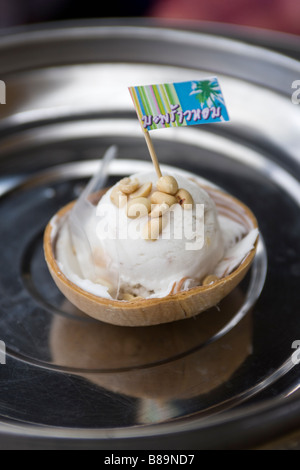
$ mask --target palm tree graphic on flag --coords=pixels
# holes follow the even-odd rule
[[[207,80],[201,80],[203,81],[192,82],[192,90],[189,95],[196,95],[196,98],[200,101],[201,108],[206,107],[210,107],[212,106],[217,107],[220,101],[223,105],[224,103],[222,99],[222,94],[219,85],[217,81]]]

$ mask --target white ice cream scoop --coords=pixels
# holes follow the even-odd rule
[[[152,218],[152,211],[140,217],[134,218],[129,218],[127,206],[117,207],[111,200],[111,196],[119,184],[109,190],[100,201],[96,210],[94,222],[90,224],[89,230],[97,237],[105,252],[115,265],[119,265],[121,291],[132,293],[149,298],[165,296],[170,293],[174,284],[179,282],[183,279],[189,279],[194,285],[199,284],[204,277],[212,273],[224,254],[224,245],[215,204],[206,191],[194,182],[180,175],[172,174],[178,184],[178,188],[183,189],[193,198],[190,210],[186,210],[177,202],[170,207],[162,216],[161,235],[154,241],[145,240],[144,230],[148,223],[157,222],[158,218]],[[129,180],[138,181],[141,187],[150,182],[152,186],[152,194],[157,194],[157,177],[154,172],[132,175]],[[140,207],[134,202],[145,199],[138,198],[133,200],[133,206]],[[151,200],[151,192],[147,198]],[[132,200],[129,195],[129,205]],[[163,199],[165,194],[160,193]],[[157,205],[151,206],[155,209]]]
[[[93,246],[100,245],[99,254],[93,253],[101,265],[101,253],[105,252],[115,264],[119,265],[119,277],[123,293],[132,292],[129,297],[123,296],[123,300],[114,300],[109,293],[110,286],[81,278],[67,256],[62,260],[61,255],[68,246],[66,220],[72,204],[62,209],[48,225],[44,240],[45,257],[51,274],[58,287],[71,302],[90,316],[109,323],[130,326],[144,326],[170,322],[195,315],[215,305],[238,285],[246,274],[254,258],[257,244],[258,234],[257,222],[251,211],[242,203],[228,194],[210,187],[201,188],[197,182],[176,175],[179,185],[184,187],[193,198],[193,208],[191,212],[196,222],[197,216],[194,204],[204,204],[204,227],[202,239],[204,243],[201,250],[186,250],[186,243],[191,243],[190,239],[163,238],[164,232],[168,228],[168,224],[164,225],[158,238],[154,241],[146,240],[142,235],[134,239],[122,238],[120,231],[125,217],[133,223],[131,230],[138,232],[137,224],[143,226],[149,218],[149,214],[133,219],[127,217],[126,207],[116,207],[111,200],[112,189],[107,192],[94,207],[94,216],[86,228],[90,237],[94,237]],[[133,175],[140,179],[140,183],[151,180],[155,187],[155,174]],[[196,285],[206,274],[217,274],[208,285]],[[108,228],[116,236],[106,238],[102,236]],[[185,212],[179,203],[175,211]],[[118,215],[120,226],[116,224],[114,213]],[[101,211],[107,204],[108,214]]]

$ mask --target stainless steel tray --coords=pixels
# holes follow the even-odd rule
[[[7,365],[0,365],[0,447],[54,447],[119,449],[132,448],[216,448],[249,445],[296,426],[299,417],[297,367],[292,360],[292,343],[300,337],[299,302],[299,182],[300,107],[291,103],[291,84],[300,74],[300,63],[278,54],[233,40],[193,31],[118,22],[67,25],[10,34],[0,39],[0,77],[7,84],[7,104],[0,107],[0,232],[1,254],[0,279],[0,339],[7,345]],[[166,326],[146,328],[120,328],[92,321],[71,306],[54,287],[43,258],[42,237],[45,224],[59,208],[76,197],[97,166],[96,161],[111,143],[119,145],[120,157],[112,166],[111,181],[149,165],[149,159],[127,88],[131,85],[196,79],[213,74],[219,75],[231,117],[231,123],[223,126],[202,126],[153,132],[153,138],[161,163],[178,167],[211,181],[239,198],[252,208],[258,219],[262,235],[255,263],[246,280],[216,308],[193,319]]]

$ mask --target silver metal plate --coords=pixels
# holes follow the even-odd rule
[[[298,290],[300,270],[299,255],[299,173],[300,109],[291,103],[291,84],[300,70],[297,62],[261,49],[203,34],[152,27],[106,26],[35,31],[5,38],[0,47],[0,75],[7,85],[7,104],[0,107],[0,232],[1,254],[0,281],[0,337],[7,345],[7,365],[1,365],[0,429],[5,443],[11,438],[18,443],[30,438],[29,446],[38,446],[39,439],[47,439],[55,447],[82,439],[80,445],[122,447],[143,438],[143,444],[159,448],[167,437],[181,436],[181,448],[193,442],[189,433],[208,446],[237,439],[230,427],[235,419],[245,421],[260,410],[280,405],[297,389],[296,368],[291,359],[293,341],[299,339]],[[118,144],[120,156],[111,169],[111,181],[149,166],[149,156],[138,125],[127,88],[133,84],[178,81],[212,75],[219,75],[231,117],[230,125],[172,129],[153,132],[153,140],[161,163],[175,166],[207,179],[245,202],[257,216],[262,236],[253,268],[243,283],[217,307],[190,320],[149,328],[121,328],[93,321],[71,306],[58,291],[48,273],[43,256],[42,239],[45,224],[58,209],[76,197],[97,166],[97,160],[109,145]],[[209,441],[201,440],[201,431],[216,430]],[[215,434],[218,426],[223,433]]]

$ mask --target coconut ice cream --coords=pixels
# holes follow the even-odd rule
[[[198,183],[180,174],[164,175],[160,180],[154,172],[131,175],[108,190],[93,209],[93,214],[83,228],[89,242],[90,250],[88,254],[78,256],[72,248],[69,231],[65,223],[60,229],[56,244],[56,260],[61,270],[68,279],[86,291],[101,297],[122,300],[131,300],[138,297],[147,298],[163,297],[196,286],[210,284],[235,268],[253,247],[258,233],[256,229],[248,233],[243,224],[218,213],[214,200],[210,196]],[[88,271],[82,268],[94,264],[88,279],[81,273]]]
[[[172,289],[175,283],[184,282],[189,285],[195,285],[212,272],[224,253],[223,241],[214,202],[197,184],[179,175],[167,175],[159,180],[154,172],[134,175],[110,189],[99,202],[96,212],[100,217],[96,232],[105,252],[110,258],[115,266],[119,266],[121,290],[131,294],[147,296],[167,295]],[[135,190],[130,193],[122,193],[122,189],[130,192],[130,187]],[[120,202],[114,198],[120,195]],[[126,181],[129,189],[126,188]]]

